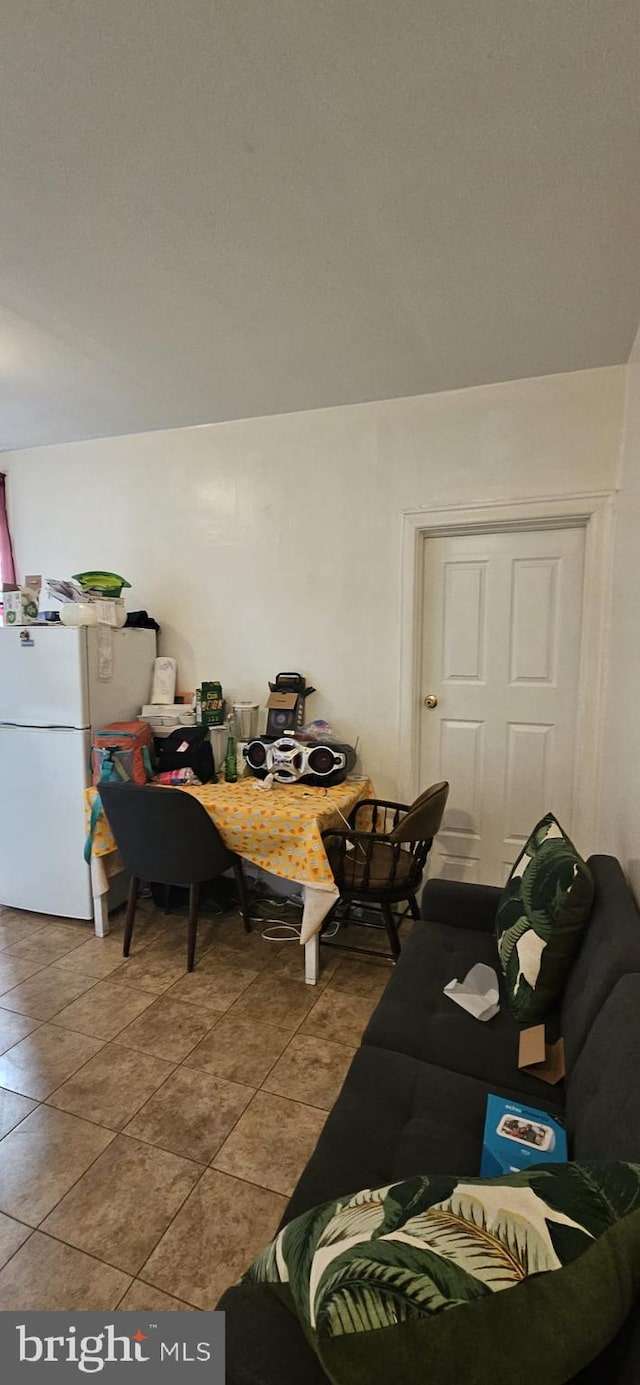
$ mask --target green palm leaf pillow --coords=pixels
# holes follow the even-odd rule
[[[514,1017],[521,1022],[536,1022],[544,1018],[561,993],[591,910],[594,888],[591,872],[553,815],[549,813],[537,824],[512,869],[496,913],[496,931],[499,956],[505,979],[508,1003]]]
[[[491,1180],[420,1176],[331,1202],[300,1216],[285,1227],[245,1274],[242,1282],[266,1285],[294,1312],[333,1385],[463,1385],[541,1385],[561,1385],[598,1356],[625,1321],[640,1286],[640,1165],[623,1163],[587,1164],[550,1164]]]

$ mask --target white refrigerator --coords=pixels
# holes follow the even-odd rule
[[[0,905],[80,919],[93,918],[90,872],[83,858],[85,832],[83,791],[90,781],[89,767],[91,734],[111,722],[135,719],[149,698],[156,650],[156,634],[151,630],[96,627],[70,628],[53,622],[21,627],[0,627]]]

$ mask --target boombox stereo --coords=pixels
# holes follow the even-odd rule
[[[350,745],[318,741],[306,743],[291,736],[283,736],[273,742],[265,738],[252,740],[242,750],[249,768],[255,776],[265,779],[270,773],[279,783],[294,783],[302,779],[311,784],[325,787],[342,782],[355,764],[356,751]]]

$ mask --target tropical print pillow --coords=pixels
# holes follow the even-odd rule
[[[640,1284],[640,1164],[568,1164],[544,1165],[493,1180],[424,1175],[331,1202],[302,1215],[285,1227],[245,1274],[243,1283],[268,1284],[296,1315],[333,1385],[426,1385],[486,1385],[561,1385],[599,1355],[627,1318]]]
[[[591,872],[553,815],[549,812],[536,826],[512,869],[496,913],[496,929],[499,958],[505,978],[507,998],[511,1012],[518,1021],[528,1023],[542,1020],[560,995],[591,910],[594,888]]]

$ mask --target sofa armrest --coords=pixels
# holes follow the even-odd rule
[[[302,1385],[328,1385],[328,1379],[308,1342],[297,1319],[267,1284],[239,1284],[227,1290],[216,1306],[226,1314],[226,1385]]]
[[[498,887],[472,884],[456,881],[431,879],[426,884],[422,894],[421,909],[422,918],[429,921],[487,932],[494,931],[495,917],[502,890]]]

